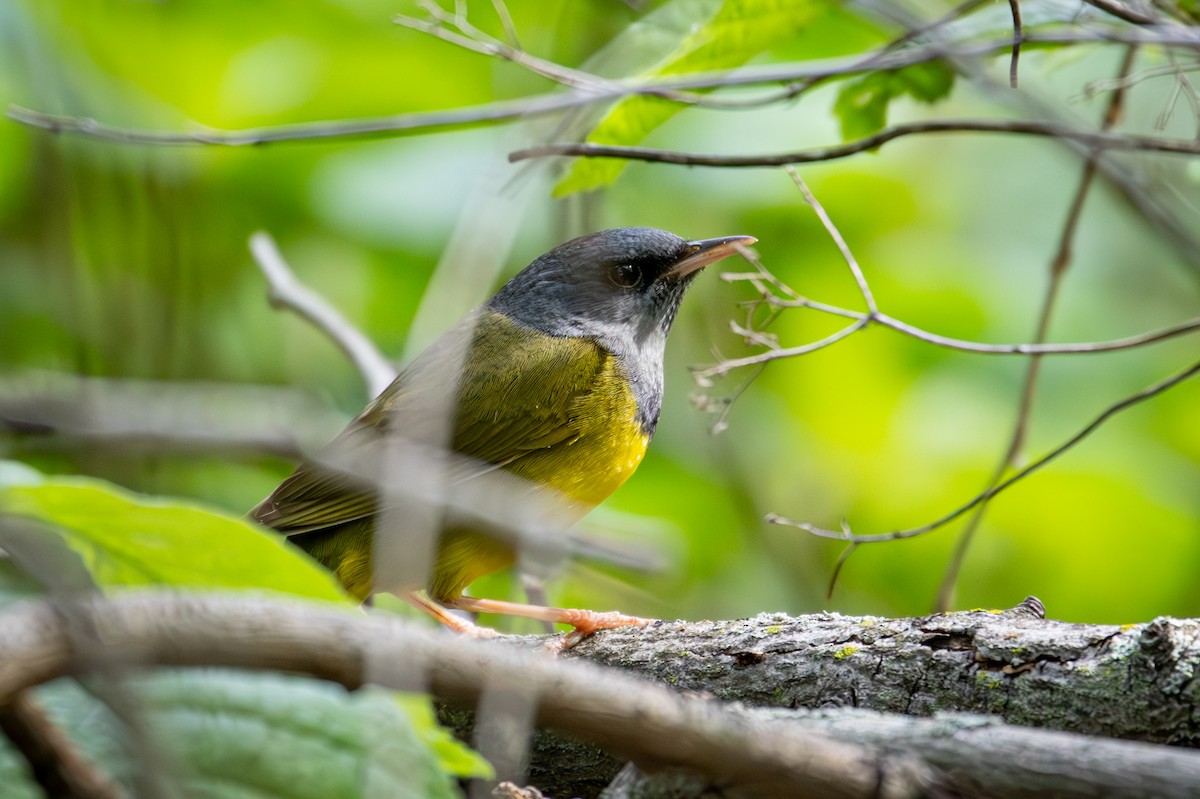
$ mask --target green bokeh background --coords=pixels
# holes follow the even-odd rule
[[[273,233],[296,272],[398,359],[420,347],[532,258],[573,235],[603,227],[649,224],[692,237],[753,234],[764,263],[795,289],[817,300],[862,307],[847,267],[787,176],[778,170],[716,170],[633,164],[610,190],[584,197],[551,199],[557,164],[507,164],[508,150],[553,138],[553,120],[377,140],[297,143],[244,148],[123,146],[37,132],[5,119],[0,122],[0,369],[8,382],[42,371],[153,380],[280,384],[315,393],[347,419],[368,399],[353,368],[327,340],[295,317],[271,310],[245,242],[256,229]],[[720,435],[709,434],[716,417],[695,409],[689,366],[752,353],[728,328],[751,291],[708,272],[686,300],[668,350],[666,398],[658,435],[637,476],[588,519],[595,530],[648,543],[670,557],[667,571],[646,575],[606,568],[574,568],[550,586],[553,601],[662,617],[735,617],[763,611],[915,614],[929,611],[959,526],[913,540],[865,547],[849,560],[833,598],[823,596],[840,545],[762,521],[768,511],[836,528],[843,516],[860,533],[925,524],[980,491],[1007,444],[1024,368],[1024,359],[954,353],[875,328],[807,357],[774,363],[741,392]],[[450,108],[553,90],[549,82],[389,22],[405,5],[377,0],[240,3],[43,2],[0,0],[0,101],[122,125],[181,131],[200,125],[229,129]],[[855,251],[885,312],[941,334],[992,342],[1029,340],[1052,256],[1082,167],[1078,157],[1051,142],[995,137],[908,138],[874,153],[801,170]],[[1075,450],[995,500],[965,564],[956,605],[1005,607],[1035,593],[1057,618],[1114,623],[1200,612],[1200,385],[1193,382],[1118,416]],[[1182,321],[1200,310],[1200,275],[1102,183],[1088,200],[1051,335],[1060,342],[1115,338]],[[270,491],[291,465],[267,456],[115,450],[16,436],[0,440],[5,452],[51,472],[95,474],[140,491],[190,497],[240,513]],[[1198,349],[1195,335],[1128,352],[1047,359],[1032,420],[1026,461],[1057,445],[1117,400],[1190,363]],[[740,112],[685,110],[649,137],[648,145],[713,152],[770,152],[838,142],[834,88],[822,88],[787,106]],[[525,48],[565,64],[580,66],[641,15],[614,0],[520,0],[509,4]],[[1086,120],[1099,118],[1107,95],[1083,96],[1085,83],[1114,75],[1122,53],[1101,47],[1024,55],[1021,89]],[[827,13],[760,61],[854,54],[886,39],[878,27],[841,11]],[[961,85],[933,109],[899,102],[892,117],[991,115],[1004,102]],[[1169,100],[1170,82],[1146,82],[1131,96],[1126,125],[1147,132]],[[785,346],[814,340],[836,329],[836,320],[790,310],[771,327]],[[1164,157],[1142,162],[1197,202],[1196,163]],[[477,595],[512,595],[512,581],[504,576],[477,582]],[[713,398],[736,394],[752,374],[740,371],[709,390]],[[470,2],[472,20],[499,33],[490,2]],[[1166,128],[1172,135],[1194,136],[1194,121],[1180,110]]]

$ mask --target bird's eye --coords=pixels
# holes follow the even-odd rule
[[[642,273],[640,268],[634,264],[622,263],[611,267],[609,273],[609,280],[616,286],[622,288],[632,288],[637,286],[642,280]]]

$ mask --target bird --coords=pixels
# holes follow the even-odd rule
[[[581,637],[603,628],[646,624],[649,620],[614,612],[537,606],[463,595],[467,586],[479,576],[513,566],[521,543],[470,503],[540,506],[543,527],[558,535],[625,483],[641,461],[657,426],[662,405],[665,343],[685,293],[702,268],[757,242],[745,235],[691,240],[648,226],[601,230],[569,241],[536,258],[487,300],[425,349],[317,456],[303,463],[248,514],[251,519],[280,533],[334,573],[349,594],[363,602],[379,591],[393,592],[451,629],[474,635],[494,635],[450,610],[515,615],[568,625]],[[422,539],[410,531],[422,520],[433,532]],[[412,563],[422,540],[429,564]]]

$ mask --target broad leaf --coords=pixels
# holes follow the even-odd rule
[[[786,37],[794,34],[831,5],[825,0],[725,0],[707,21],[687,34],[671,53],[637,78],[644,79],[695,72],[725,69],[739,66]],[[618,102],[611,108],[586,138],[589,143],[632,145],[640,141],[650,132],[683,108],[678,104],[652,97],[632,96]],[[553,193],[557,196],[598,189],[613,182],[626,165],[624,161],[613,159],[577,159],[566,176],[556,186]],[[629,35],[638,35],[637,27],[633,26]],[[672,9],[660,9],[659,13]]]
[[[443,755],[454,747],[446,741],[430,747],[429,711],[394,701],[391,693],[370,688],[351,693],[328,683],[286,676],[219,670],[169,672],[145,677],[128,686],[129,712],[137,713],[151,750],[136,750],[127,728],[104,705],[72,683],[63,680],[38,691],[37,697],[57,724],[68,732],[83,754],[132,792],[138,769],[157,766],[183,799],[435,799],[447,799],[459,795],[448,774],[461,773],[441,764],[472,761],[475,775],[491,776],[491,768],[470,753]],[[7,742],[0,742],[0,780],[6,799],[39,796]]]
[[[840,90],[834,109],[840,121],[842,136],[845,140],[857,139],[874,134],[886,126],[889,103],[898,98],[908,96],[925,103],[932,103],[948,95],[954,83],[954,73],[950,68],[938,62],[928,62],[889,72],[876,72],[849,82]]]
[[[58,535],[82,560],[93,580],[100,588],[158,586],[200,589],[236,588],[274,591],[314,599],[339,602],[348,600],[331,574],[280,538],[241,519],[183,502],[136,495],[98,480],[56,478],[39,485],[15,486],[0,490],[0,512],[43,523],[49,534]]]

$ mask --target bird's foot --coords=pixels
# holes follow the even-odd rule
[[[597,630],[628,626],[644,627],[655,620],[613,612],[600,612],[588,610],[547,607],[472,597],[459,597],[447,603],[461,610],[518,616],[571,626],[573,630],[546,647],[559,651],[569,649]]]
[[[407,602],[432,617],[444,626],[457,633],[476,638],[494,638],[500,634],[495,630],[475,624],[468,620],[450,612],[444,607],[421,592],[410,592],[402,596]]]

